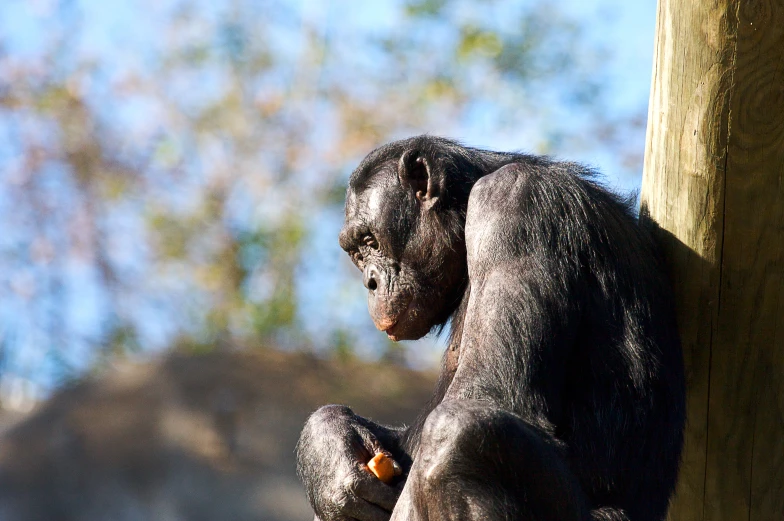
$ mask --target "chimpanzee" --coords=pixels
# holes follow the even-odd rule
[[[410,427],[386,427],[354,414],[349,407],[332,405],[319,408],[306,423],[298,445],[298,470],[318,520],[347,520],[415,520],[470,519],[579,520],[663,520],[677,476],[685,419],[684,374],[671,294],[662,262],[646,229],[632,215],[633,200],[621,198],[598,185],[590,168],[542,157],[469,148],[443,138],[420,136],[388,144],[371,152],[351,175],[340,244],[363,274],[370,313],[377,327],[394,340],[417,339],[451,320],[450,338],[437,388],[430,403]],[[394,459],[402,473],[389,486],[370,473],[366,464],[378,452]]]

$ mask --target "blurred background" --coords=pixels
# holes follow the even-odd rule
[[[357,412],[391,423],[409,421],[428,396],[444,341],[433,336],[414,343],[392,344],[369,321],[360,277],[337,244],[346,184],[352,169],[367,152],[384,142],[421,133],[444,135],[474,146],[553,155],[599,167],[608,186],[626,192],[640,185],[655,22],[656,1],[558,1],[376,0],[372,2],[285,0],[4,0],[0,5],[0,520],[305,519],[312,515],[293,471],[293,445],[307,413],[324,402],[350,403]]]

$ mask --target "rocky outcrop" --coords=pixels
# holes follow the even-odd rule
[[[294,470],[294,448],[301,426],[310,412],[324,403],[346,403],[361,414],[386,423],[404,423],[412,420],[417,409],[425,403],[434,377],[394,367],[352,363],[336,364],[308,356],[265,350],[252,353],[214,353],[197,356],[175,355],[158,362],[118,367],[64,389],[0,435],[0,521],[259,520],[283,521],[313,518]]]

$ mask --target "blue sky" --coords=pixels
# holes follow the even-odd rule
[[[20,59],[33,58],[51,38],[65,37],[70,46],[61,50],[67,56],[93,57],[111,65],[102,73],[111,76],[114,70],[130,68],[145,71],[161,40],[163,15],[178,2],[146,0],[73,0],[78,9],[59,10],[56,0],[7,0],[0,5],[0,31],[6,54]],[[652,0],[638,2],[558,0],[550,4],[583,22],[588,43],[610,51],[603,72],[610,77],[606,84],[607,109],[613,116],[637,112],[647,103],[651,71],[656,3]],[[308,217],[314,230],[310,247],[320,254],[302,263],[300,287],[300,316],[308,317],[303,326],[314,338],[336,321],[355,325],[369,340],[358,347],[360,355],[370,358],[376,357],[385,339],[373,329],[364,306],[364,290],[357,276],[349,285],[344,278],[329,275],[351,271],[335,240],[342,218],[340,210],[331,207]],[[366,30],[389,27],[400,23],[396,1],[354,2],[319,2],[303,0],[289,3],[293,14],[327,31],[336,24]],[[523,124],[498,130],[480,106],[458,130],[447,124],[416,130],[452,136],[472,145],[498,149],[537,152],[547,129]],[[0,297],[0,339],[13,326],[26,332],[24,340],[6,368],[6,374],[31,375],[44,358],[33,315],[21,314]],[[75,298],[65,312],[69,322],[87,332],[98,327],[105,298],[91,283],[91,273],[74,264],[69,279]],[[602,170],[609,185],[623,190],[638,189],[641,177],[639,169],[631,171],[604,148],[571,147],[568,141],[555,151],[561,158],[583,162]],[[113,118],[127,123],[129,133],[157,117],[156,108],[142,102],[103,107]],[[589,114],[576,112],[544,94],[543,100],[524,100],[528,103],[546,105],[553,118],[558,118],[559,125],[579,132]],[[155,308],[143,308],[147,346],[153,350],[166,346],[171,334],[165,320],[157,319]],[[428,366],[436,360],[442,345],[438,339],[429,338],[410,346],[407,357],[413,366]],[[189,96],[196,81],[201,96],[208,96],[211,89],[219,89],[218,79],[203,76],[168,88],[180,89],[182,97]],[[61,16],[77,16],[78,35],[52,34],[52,28],[70,25],[48,23]],[[281,28],[280,51],[290,54],[294,63],[299,51],[298,42]],[[466,4],[458,15],[469,19],[488,15],[480,3]],[[75,346],[69,355],[72,363],[87,365],[91,355]],[[204,0],[197,2],[203,12],[216,12],[232,5]],[[10,159],[8,150],[0,144],[0,175],[5,176]],[[632,149],[644,150],[643,132],[629,136]],[[500,2],[501,11],[512,11],[527,2]],[[4,204],[2,185],[0,180],[0,212]],[[9,128],[0,119],[0,136]],[[357,59],[373,60],[357,51]],[[47,389],[47,377],[38,382]],[[266,212],[274,212],[276,207],[270,204]],[[13,230],[3,230],[5,236],[12,235]]]

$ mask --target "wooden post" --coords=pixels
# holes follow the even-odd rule
[[[685,449],[678,488],[670,509],[670,520],[777,521],[784,520],[784,0],[659,0],[657,30],[641,205],[642,219],[648,216],[660,226],[656,232],[665,250],[678,303],[678,318],[683,342],[688,388],[688,420]]]

